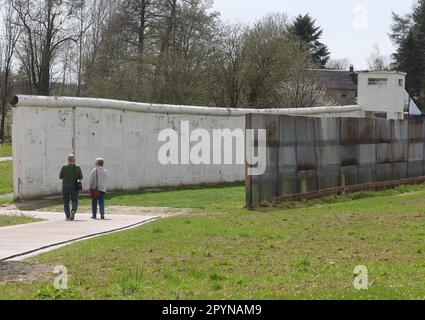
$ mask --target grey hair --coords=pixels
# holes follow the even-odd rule
[[[75,160],[75,155],[73,154],[69,154],[67,160],[68,158],[68,162],[76,161]]]

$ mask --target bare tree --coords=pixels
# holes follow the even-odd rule
[[[158,0],[124,0],[120,7],[120,14],[126,25],[125,30],[126,42],[131,46],[136,48],[138,58],[142,63],[145,53],[146,47],[151,45],[148,33],[152,28],[157,12],[156,10],[158,6]]]
[[[167,51],[162,51],[164,47],[161,46],[159,55],[154,64],[156,70],[161,70],[160,79],[160,90],[155,91],[161,95],[153,97],[156,100],[161,99],[165,102],[170,103],[189,103],[194,104],[204,103],[208,94],[207,83],[207,76],[205,62],[212,52],[212,48],[211,44],[215,35],[217,23],[217,12],[211,12],[211,1],[205,0],[181,0],[177,5],[175,17],[172,17],[174,13],[171,5],[168,23],[172,25],[163,30],[160,29],[161,38],[169,38],[169,44],[165,46]]]
[[[5,124],[7,113],[8,104],[7,101],[9,93],[13,58],[15,53],[16,45],[18,41],[20,34],[19,30],[16,25],[16,21],[17,17],[12,7],[11,0],[4,0],[4,14],[3,18],[4,22],[4,43],[3,48],[5,49],[1,52],[3,64],[3,72],[2,87],[3,87],[1,99],[1,116],[0,137],[0,141],[3,145],[5,138]]]
[[[336,70],[347,71],[349,70],[351,65],[352,65],[349,59],[345,58],[341,58],[343,59],[330,59],[326,66],[326,68]]]
[[[373,51],[371,55],[367,60],[368,66],[369,66],[369,70],[374,71],[387,71],[391,70],[391,64],[392,66],[391,58],[390,56],[386,56],[382,54],[378,45],[374,45]]]
[[[281,90],[282,96],[286,107],[295,108],[302,108],[322,106],[331,106],[336,104],[327,93],[326,89],[318,82],[306,76],[305,72],[300,71],[289,80],[283,83],[282,82]]]
[[[255,24],[248,32],[245,42],[245,49],[248,59],[248,69],[246,89],[246,104],[251,107],[258,108],[268,108],[281,106],[283,102],[283,98],[280,94],[279,89],[281,84],[293,76],[294,66],[298,66],[299,70],[308,67],[311,59],[307,46],[292,37],[289,31],[289,26],[287,17],[283,14],[273,14],[265,17]]]
[[[250,26],[221,24],[218,13],[212,10],[213,0],[0,0],[9,4],[9,8],[16,17],[14,25],[21,38],[15,44],[17,65],[13,67],[10,59],[7,69],[17,71],[13,76],[13,82],[18,91],[43,95],[52,94],[101,97],[149,102],[180,104],[201,104],[236,108],[240,107],[271,108],[285,106],[301,107],[329,103],[321,87],[304,77],[304,71],[313,65],[308,46],[293,35],[286,14],[275,14],[269,15]],[[345,60],[334,60],[327,65],[333,68],[346,69],[349,62]],[[7,75],[9,83],[11,71],[5,73],[0,71],[1,76]],[[2,102],[7,94],[2,91]]]
[[[94,22],[93,17],[90,13],[91,8],[89,0],[79,0],[80,4],[77,6],[76,23],[77,28],[78,32],[78,39],[76,45],[76,69],[75,71],[77,80],[77,86],[75,95],[78,97],[81,95],[83,80],[83,76],[84,62],[85,58],[88,54],[89,42],[89,32],[92,28]]]
[[[223,26],[217,40],[212,56],[210,68],[210,75],[214,85],[217,87],[212,91],[213,99],[217,105],[226,106],[232,108],[236,108],[243,103],[242,99],[247,77],[247,54],[245,46],[245,39],[247,31],[247,27],[240,25],[234,25],[230,26]]]
[[[50,91],[51,72],[56,54],[60,48],[66,41],[78,41],[78,34],[74,29],[73,21],[77,7],[81,5],[81,1],[49,0],[36,1],[30,0],[12,0],[12,5],[16,12],[19,18],[19,25],[22,31],[22,46],[20,47],[21,55],[20,54],[21,62],[25,65],[32,88],[37,94],[44,95],[49,95]]]
[[[250,28],[239,26],[225,26],[214,45],[214,49],[211,66],[209,67],[212,91],[212,97],[216,105],[232,107],[274,108],[284,106],[291,106],[298,102],[300,106],[309,104],[301,100],[307,100],[306,88],[300,91],[304,81],[308,80],[299,75],[313,64],[307,46],[292,37],[289,31],[289,27],[286,16],[281,14],[268,15]],[[295,91],[298,98],[288,103],[288,96]]]

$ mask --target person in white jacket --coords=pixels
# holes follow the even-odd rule
[[[99,197],[92,197],[92,219],[97,219],[97,207],[99,203],[99,208],[101,219],[105,219],[105,196],[107,189],[107,172],[104,168],[104,159],[98,158],[96,161],[96,167],[91,171],[90,180],[90,189],[97,189],[99,192]]]

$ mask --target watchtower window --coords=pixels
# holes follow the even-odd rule
[[[387,86],[388,82],[388,79],[386,78],[369,78],[368,81],[368,85],[371,86]]]

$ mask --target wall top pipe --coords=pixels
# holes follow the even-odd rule
[[[15,107],[61,108],[70,108],[74,107],[85,108],[102,108],[123,111],[128,111],[146,113],[178,114],[216,116],[228,116],[241,117],[247,114],[295,115],[303,116],[338,113],[348,113],[361,111],[360,106],[334,106],[324,107],[302,108],[264,109],[239,109],[192,106],[157,104],[140,103],[116,100],[93,98],[61,97],[34,96],[28,95],[17,95],[12,98],[10,104]]]

